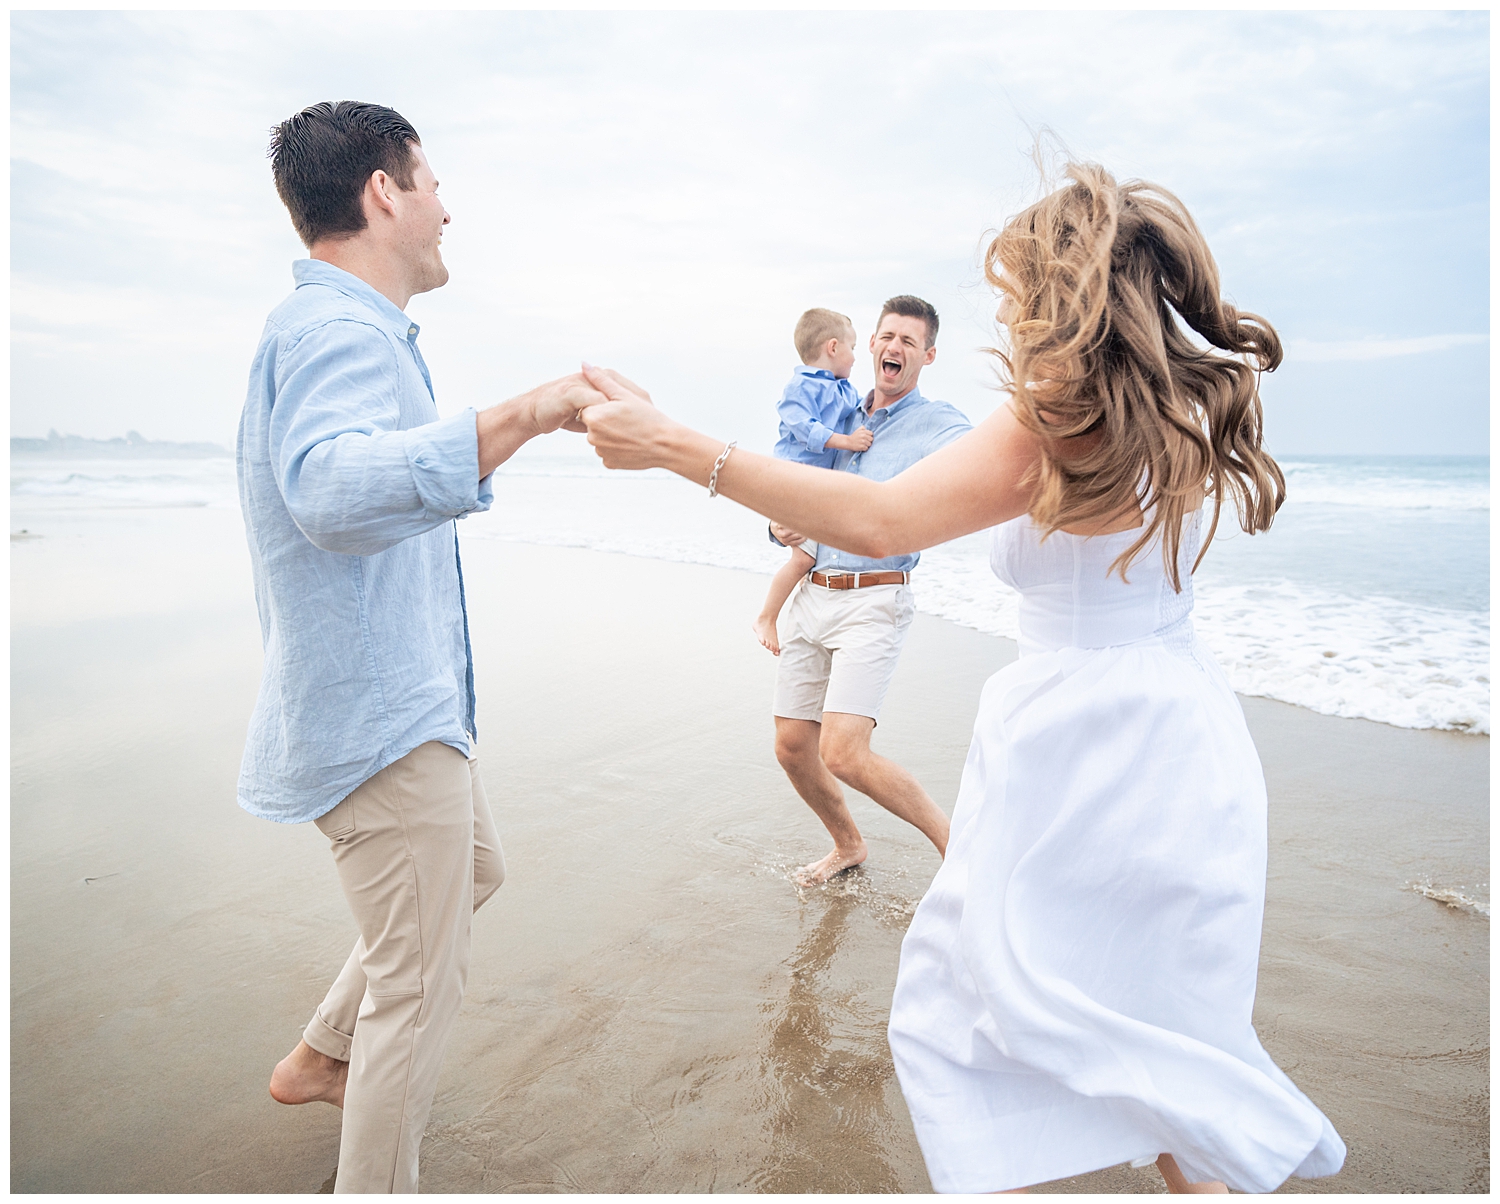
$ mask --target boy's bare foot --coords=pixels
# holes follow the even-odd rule
[[[779,656],[780,651],[776,620],[776,616],[769,616],[761,613],[753,623],[752,628],[760,643],[774,655]]]
[[[791,876],[797,884],[805,886],[816,885],[826,882],[838,873],[863,863],[867,856],[867,847],[861,839],[857,846],[849,850],[842,850],[837,847],[821,860],[801,867],[793,871]]]
[[[293,1105],[314,1102],[327,1102],[342,1109],[348,1073],[348,1064],[314,1050],[303,1041],[299,1041],[297,1047],[275,1066],[269,1087],[270,1095],[281,1104]]]
[[[1163,1178],[1170,1193],[1177,1194],[1228,1194],[1228,1187],[1221,1181],[1189,1182],[1171,1154],[1161,1154],[1157,1160],[1156,1165]]]

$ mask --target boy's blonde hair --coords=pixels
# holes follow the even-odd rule
[[[813,308],[802,314],[797,323],[794,333],[794,343],[800,359],[805,365],[818,356],[829,339],[842,338],[847,334],[852,340],[853,332],[852,321],[846,316],[825,308]]]

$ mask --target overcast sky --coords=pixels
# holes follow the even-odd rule
[[[1076,155],[1177,191],[1205,229],[1232,300],[1271,319],[1290,348],[1285,367],[1263,382],[1272,450],[1308,453],[1486,453],[1488,440],[1488,13],[653,13],[269,14],[29,12],[12,14],[13,433],[232,440],[263,316],[290,290],[290,262],[304,253],[274,192],[265,153],[269,127],[314,100],[363,99],[396,107],[419,129],[454,222],[443,240],[451,284],[411,302],[443,413],[493,403],[589,360],[618,367],[648,387],[665,408],[720,436],[767,449],[775,436],[774,403],[796,363],[791,331],[801,310],[819,304],[850,313],[864,341],[886,295],[918,292],[942,313],[939,353],[921,388],[982,417],[998,402],[985,355],[994,305],[977,268],[984,234],[1036,196],[1032,133],[1046,126]],[[853,380],[867,388],[872,370],[862,356]]]

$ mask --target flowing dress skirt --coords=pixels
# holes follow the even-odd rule
[[[1153,637],[1122,646],[1033,652],[993,676],[984,690],[953,819],[949,851],[904,940],[888,1032],[895,1063],[933,1184],[940,1191],[985,1192],[1017,1188],[1171,1152],[1190,1181],[1218,1179],[1243,1192],[1271,1191],[1289,1176],[1334,1174],[1343,1163],[1344,1145],[1325,1117],[1269,1059],[1252,1027],[1266,866],[1266,797],[1261,768],[1236,697],[1189,627],[1183,647]]]

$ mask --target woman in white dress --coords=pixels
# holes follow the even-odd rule
[[[1021,658],[985,684],[946,856],[905,937],[889,1029],[895,1064],[934,1186],[940,1191],[1003,1192],[1128,1161],[1155,1161],[1171,1191],[1271,1191],[1288,1177],[1335,1174],[1346,1152],[1334,1128],[1263,1052],[1251,1024],[1265,886],[1266,794],[1258,758],[1232,690],[1191,629],[1191,574],[1228,500],[1246,532],[1266,530],[1285,493],[1280,470],[1262,448],[1258,373],[1280,364],[1281,344],[1267,322],[1222,301],[1215,262],[1190,215],[1171,193],[1085,164],[1068,167],[1069,183],[1008,222],[986,252],[986,276],[1001,292],[1010,400],[972,433],[884,484],[742,453],[669,420],[630,382],[589,368],[589,377],[611,400],[583,411],[591,441],[610,468],[667,467],[817,540],[869,557],[912,551],[993,526],[993,569],[1021,594]],[[1205,498],[1213,503],[1206,536],[1199,529]]]

